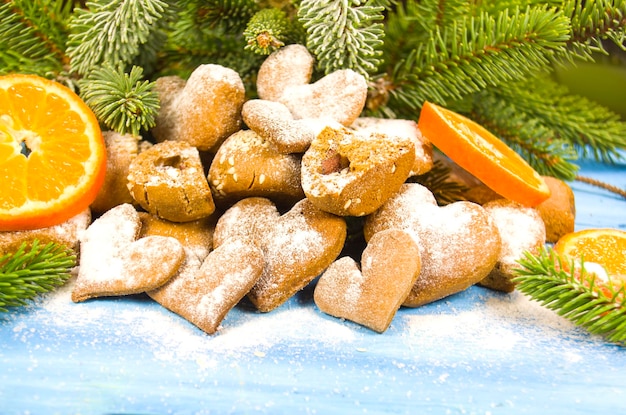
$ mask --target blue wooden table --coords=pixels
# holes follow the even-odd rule
[[[306,289],[272,313],[261,314],[243,303],[227,315],[218,334],[209,336],[144,296],[100,299],[74,305],[70,299],[71,283],[33,305],[0,315],[0,414],[113,414],[312,413],[364,413],[505,414],[544,413],[557,414],[626,413],[626,349],[594,337],[516,292],[506,295],[478,287],[418,309],[400,309],[388,331],[382,334],[322,314],[313,303],[311,289]],[[577,228],[608,227],[626,229],[626,200],[598,188],[576,182],[571,184],[576,194]],[[609,166],[584,161],[581,173],[626,189],[626,163]]]

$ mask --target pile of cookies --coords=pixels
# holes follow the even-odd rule
[[[461,201],[439,207],[430,189],[406,179],[427,173],[433,166],[433,148],[412,120],[361,118],[368,91],[366,79],[352,70],[339,70],[311,83],[314,59],[303,45],[289,45],[269,56],[259,70],[257,84],[258,99],[246,100],[244,86],[236,71],[213,64],[199,66],[187,81],[171,75],[156,82],[162,106],[150,142],[110,132],[105,133],[108,153],[107,180],[91,209],[95,221],[80,221],[80,264],[72,295],[73,301],[146,292],[153,299],[210,334],[216,332],[229,310],[245,297],[261,312],[272,311],[315,280],[314,302],[324,313],[356,322],[380,333],[386,330],[400,306],[414,307],[432,302],[478,284],[504,291],[513,291],[512,270],[525,251],[537,251],[560,225],[556,233],[569,231],[566,215],[574,212],[572,195],[559,191],[546,204],[547,213],[490,195],[485,200]],[[360,217],[366,245],[359,257],[345,255],[349,221]]]

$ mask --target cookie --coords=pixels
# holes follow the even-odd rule
[[[114,207],[121,204],[134,202],[127,186],[127,178],[131,162],[137,155],[139,151],[139,143],[140,137],[129,134],[123,135],[113,131],[105,131],[103,134],[107,152],[107,164],[104,182],[96,198],[91,205],[92,211],[96,214],[101,214]]]
[[[346,238],[347,229],[345,219],[317,209],[308,199],[302,199],[283,215],[277,217],[275,211],[267,204],[259,200],[243,201],[230,209],[238,212],[232,215],[230,210],[224,213],[228,226],[223,227],[230,230],[231,239],[225,236],[223,244],[235,238],[260,247],[264,255],[265,265],[261,276],[247,295],[250,300],[261,312],[268,312],[278,307],[307,285],[334,261],[341,251]],[[254,211],[258,216],[249,217],[247,221],[239,222],[238,218],[244,217]],[[233,231],[233,223],[245,228],[240,232]],[[221,230],[221,217],[215,230],[217,235]]]
[[[79,251],[79,241],[82,234],[91,223],[92,217],[90,209],[85,209],[84,211],[64,222],[54,226],[36,229],[20,231],[10,231],[0,232],[0,256],[9,253],[16,252],[24,242],[29,246],[37,239],[40,245],[45,245],[49,243],[56,243],[67,247],[75,251]]]
[[[391,139],[387,136],[376,133],[365,136],[356,133],[344,127],[337,129],[327,127],[316,137],[302,159],[302,187],[307,198],[320,209],[341,216],[362,216],[370,214],[380,207],[390,196],[394,194],[407,179],[414,164],[415,153],[413,142],[407,137],[398,137]]]
[[[409,176],[415,176],[424,174],[430,171],[433,166],[433,147],[431,142],[421,134],[416,122],[411,120],[395,119],[388,119],[368,117],[361,117],[356,119],[350,127],[361,134],[383,134],[392,139],[396,137],[404,137],[408,138],[413,142],[415,150],[415,160]]]
[[[258,247],[248,244],[238,239],[234,239],[223,244],[211,252],[202,263],[193,253],[189,253],[185,262],[181,267],[180,271],[163,286],[147,293],[153,299],[171,311],[181,316],[209,334],[215,333],[228,312],[245,296],[261,275],[264,264],[263,253]]]
[[[157,217],[146,212],[139,212],[139,216],[141,221],[141,227],[140,238],[153,235],[172,237],[178,240],[187,251],[192,251],[201,261],[205,258],[213,248],[213,235],[219,214],[215,214],[198,220],[187,222],[171,222]]]
[[[543,176],[544,180],[550,189],[551,195],[547,200],[536,206],[536,208],[543,220],[545,225],[546,235],[546,242],[556,243],[563,235],[574,231],[576,213],[574,193],[568,184],[561,180],[547,176]]]
[[[305,46],[297,44],[288,45],[269,55],[260,66],[257,77],[257,93],[260,99],[279,102],[281,98],[285,93],[288,88],[309,84],[313,71],[315,62],[313,57]]]
[[[272,148],[269,142],[252,130],[241,130],[228,138],[217,151],[209,169],[208,180],[216,202],[219,206],[225,209],[237,201],[249,197],[264,197],[282,205],[291,205],[304,197],[301,185],[300,173],[301,169],[301,156],[292,154],[282,154]]]
[[[343,257],[333,262],[320,278],[314,290],[314,302],[325,313],[340,318],[344,318],[367,327],[378,332],[384,332],[413,287],[420,272],[421,264],[419,248],[413,237],[404,231],[396,229],[388,229],[372,235],[362,255],[360,268],[351,257]]]
[[[256,197],[250,197],[242,200],[236,203],[222,214],[216,224],[213,239],[213,244],[215,248],[220,246],[229,240],[236,239],[262,247],[267,235],[268,235],[280,217],[280,213],[273,202],[266,198]]]
[[[79,302],[96,297],[134,294],[157,288],[169,280],[178,270],[185,258],[184,248],[176,239],[169,237],[153,236],[137,239],[140,232],[141,224],[138,213],[131,204],[123,204],[113,208],[94,221],[81,236],[81,253],[77,279],[71,294],[72,301]]]
[[[401,229],[415,236],[419,243],[422,268],[419,277],[403,305],[414,307],[432,302],[461,291],[485,278],[495,266],[499,256],[501,243],[498,229],[492,218],[482,206],[467,201],[455,202],[442,207],[438,207],[432,192],[420,184],[414,183],[407,183],[377,211],[366,219],[364,227],[365,240],[369,240],[375,233],[391,228]]]
[[[157,141],[173,140],[186,142],[200,150],[207,151],[215,151],[226,138],[240,129],[242,124],[241,111],[245,98],[245,87],[238,73],[231,69],[215,64],[199,65],[192,73],[187,81],[174,76],[163,77],[156,80],[156,90],[159,95],[160,103],[160,108],[155,121],[156,125],[151,131]]]
[[[506,199],[499,199],[482,205],[493,219],[500,233],[501,245],[498,260],[493,270],[478,284],[492,289],[505,292],[512,292],[516,285],[511,281],[514,276],[513,270],[520,267],[517,261],[524,257],[524,253],[538,254],[545,242],[546,234],[543,220],[537,210]]]
[[[132,162],[129,168],[128,181],[128,187],[133,198],[143,209],[160,218],[176,222],[183,222],[192,221],[209,216],[215,211],[215,205],[212,196],[197,149],[187,143],[178,141],[165,141],[155,145],[138,155]]]

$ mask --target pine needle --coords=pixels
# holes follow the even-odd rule
[[[3,255],[0,259],[0,312],[8,311],[7,307],[14,307],[26,305],[28,301],[33,299],[41,294],[49,292],[62,285],[69,279],[71,270],[76,264],[76,257],[73,251],[64,246],[52,242],[42,246],[36,239],[29,247],[24,242],[16,252]]]
[[[517,284],[516,288],[521,292],[591,333],[603,336],[609,341],[624,346],[626,342],[626,298],[624,286],[612,287],[596,282],[596,274],[586,271],[582,259],[579,266],[572,260],[570,264],[565,264],[563,259],[550,248],[544,248],[539,254],[534,255],[527,252],[523,258],[517,262],[522,266],[515,270],[516,276],[513,281]]]

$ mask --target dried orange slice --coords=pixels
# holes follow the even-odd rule
[[[106,166],[106,151],[98,121],[88,106],[70,89],[56,82],[32,75],[13,74],[0,77],[0,230],[5,231],[32,229],[56,225],[65,221],[87,208],[95,198],[103,182]]]
[[[457,113],[426,101],[422,108],[418,122],[418,126],[423,135],[452,160],[477,178],[494,191],[507,199],[529,206],[535,206],[546,200],[550,195],[550,191],[543,179],[525,160],[498,138],[479,124]]]
[[[576,261],[582,259],[586,269],[591,272],[600,265],[606,273],[608,278],[614,283],[622,285],[626,282],[626,232],[620,230],[607,228],[600,228],[598,229],[588,229],[570,233],[561,237],[554,246],[554,251],[563,257],[567,257]]]

